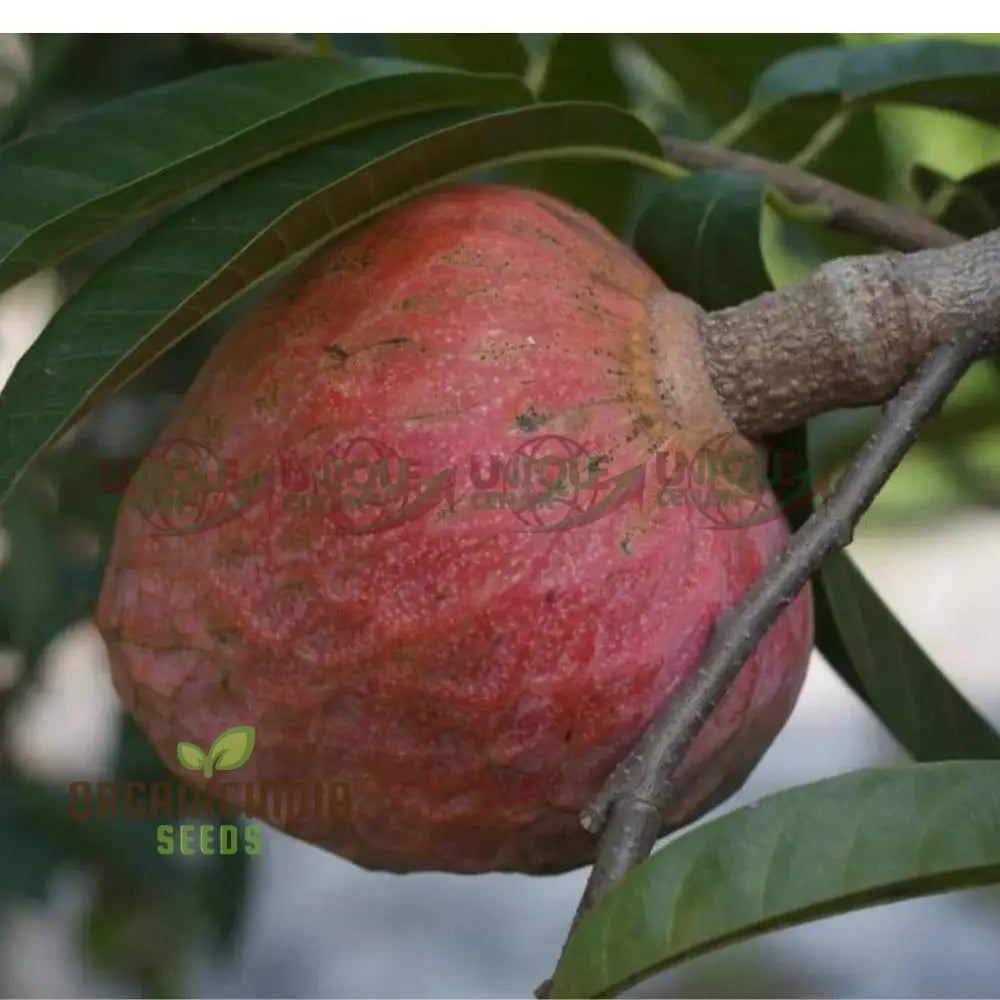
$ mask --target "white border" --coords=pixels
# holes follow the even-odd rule
[[[868,0],[839,0],[833,12],[827,5],[777,0],[765,5],[733,0],[692,3],[639,0],[601,4],[566,0],[504,0],[499,4],[484,4],[469,0],[422,0],[418,3],[389,0],[365,4],[332,4],[318,0],[284,0],[277,4],[251,5],[233,0],[172,0],[168,4],[51,0],[42,3],[5,5],[3,29],[11,32],[136,33],[163,33],[195,30],[212,33],[233,33],[237,25],[243,34],[283,33],[320,24],[341,33],[428,32],[434,33],[523,31],[538,32],[744,32],[748,33],[817,32],[852,29],[856,32],[976,32],[998,27],[990,5],[968,0],[960,7],[954,0],[946,5],[916,5],[896,0],[875,4]],[[829,23],[835,13],[836,26]]]

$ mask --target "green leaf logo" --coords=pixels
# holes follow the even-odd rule
[[[228,729],[221,734],[213,741],[209,754],[217,770],[233,770],[243,765],[250,757],[253,751],[255,739],[255,729],[251,726],[239,726]]]
[[[196,745],[188,742],[178,742],[177,747],[178,759],[182,766],[191,770],[202,770],[205,778],[211,778],[214,769],[219,770],[235,770],[248,761],[253,751],[255,743],[255,730],[253,726],[235,726],[221,733],[213,742],[207,754]]]
[[[179,761],[185,768],[193,770],[198,770],[202,768],[205,757],[202,750],[194,744],[186,742],[179,742],[177,745],[177,752]]]

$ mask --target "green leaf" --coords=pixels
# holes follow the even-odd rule
[[[517,34],[435,33],[417,34],[391,34],[387,36],[394,49],[403,57],[424,63],[443,64],[470,71],[481,72],[506,73],[523,76],[527,65],[527,53]]]
[[[679,87],[688,103],[696,106],[718,127],[736,116],[746,107],[753,83],[766,68],[782,58],[822,43],[836,44],[837,36],[833,34],[685,34],[664,33],[632,35],[636,40]]]
[[[389,60],[292,59],[229,67],[152,89],[108,103],[55,129],[0,148],[0,290],[206,182],[233,176],[286,153],[373,122],[435,108],[481,104],[516,105],[531,99],[526,87],[510,76],[476,76],[452,70]]]
[[[4,509],[3,526],[10,538],[9,553],[0,570],[0,619],[7,620],[11,643],[24,654],[28,675],[32,674],[41,655],[51,640],[75,622],[90,615],[98,594],[104,567],[88,553],[72,550],[49,496],[35,477],[23,481]]]
[[[666,186],[641,217],[636,232],[636,250],[670,288],[694,299],[707,309],[726,309],[774,288],[772,269],[764,255],[763,238],[765,184],[760,178],[735,172],[705,171]],[[782,476],[772,484],[782,512],[810,505],[810,471],[808,462],[800,463],[791,476],[785,457],[791,451],[797,458],[795,431],[762,442],[772,453],[783,457],[779,463],[769,463],[769,470]]]
[[[942,209],[935,214],[938,221],[947,228],[967,237],[974,237],[1000,226],[1000,164],[995,164],[955,181],[924,165],[916,164],[911,168],[911,182],[917,192],[925,202],[942,203]]]
[[[182,741],[177,744],[177,752],[178,760],[184,768],[192,770],[201,770],[206,757],[203,751],[196,745],[192,743]]]
[[[1000,735],[958,691],[902,625],[845,553],[833,553],[824,560],[822,571],[823,587],[840,643],[830,642],[825,634],[818,634],[818,648],[827,658],[840,660],[839,649],[847,656],[862,685],[866,698],[888,729],[917,761],[934,761],[954,759],[1000,759]]]
[[[74,822],[68,816],[66,792],[18,776],[8,771],[0,771],[0,910],[10,898],[26,898],[40,903],[47,899],[53,877],[63,865],[75,860]]]
[[[509,169],[504,172],[504,180],[542,190],[570,203],[592,215],[614,233],[624,235],[636,195],[637,174],[631,169],[615,163],[554,163],[548,162]],[[584,100],[605,102],[624,107],[627,103],[625,86],[614,64],[611,39],[607,35],[575,33],[559,35],[550,49],[545,79],[539,95],[541,101],[552,102]]]
[[[687,106],[701,112],[702,127],[694,137],[706,139],[744,114],[754,81],[768,66],[785,56],[823,45],[837,46],[837,34],[719,34],[669,34],[633,36],[680,88]],[[872,111],[857,111],[835,140],[814,157],[807,169],[849,187],[881,197],[887,176],[884,146]],[[833,110],[802,102],[783,108],[781,115],[767,116],[760,123],[747,120],[736,142],[741,149],[785,162],[800,152],[824,125]]]
[[[760,222],[766,185],[756,176],[727,171],[703,171],[665,186],[640,217],[635,236],[636,250],[659,275],[668,287],[692,298],[706,309],[713,310],[735,305],[772,288],[761,251]]]
[[[244,725],[230,728],[218,736],[213,742],[208,754],[217,769],[224,770],[233,770],[241,766],[248,761],[253,751],[255,742],[255,730],[253,726]]]
[[[176,782],[174,775],[149,739],[138,725],[131,714],[123,711],[119,715],[117,749],[114,762],[113,777],[122,786],[129,781],[143,782],[148,786],[157,781]],[[190,769],[200,769],[203,754],[200,748],[192,744],[182,744],[196,750],[199,756],[196,762],[191,758],[193,765],[183,764]]]
[[[839,45],[827,47],[817,47],[794,53],[778,60],[761,73],[751,90],[748,106],[756,110],[762,110],[793,99],[817,96],[838,96],[840,91],[840,74],[847,60],[855,50]]]
[[[881,599],[846,553],[836,552],[827,556],[813,582],[816,647],[830,665],[865,703],[911,756],[920,761],[960,759],[1000,758],[1000,737],[929,657]],[[783,468],[793,467],[786,490],[796,483],[810,482],[807,431],[802,426],[769,441],[769,445],[794,461],[781,463]],[[812,514],[812,499],[799,490],[795,503],[778,488],[779,498],[794,531]]]
[[[170,217],[98,271],[73,298],[64,305],[19,362],[0,397],[0,500],[21,474],[27,462],[83,411],[103,400],[202,321],[297,257],[393,204],[464,172],[500,163],[546,156],[657,156],[658,142],[637,119],[613,107],[582,103],[533,106],[488,115],[471,111],[440,112],[377,125],[351,137],[311,147],[235,180]]]
[[[942,39],[920,39],[871,45],[816,48],[785,57],[767,69],[754,84],[749,106],[761,112],[786,102],[804,98],[827,98],[846,103],[885,102],[909,103],[962,112],[993,123],[1000,123],[1000,100],[996,99],[1000,82],[1000,46]]]
[[[1000,764],[966,761],[863,770],[787,790],[700,826],[674,840],[633,870],[582,919],[568,942],[554,976],[553,997],[589,997],[615,994],[658,969],[750,936],[866,906],[1000,881]]]
[[[47,645],[66,624],[56,606],[58,567],[58,554],[51,535],[52,525],[51,511],[46,508],[44,496],[34,482],[24,481],[4,509],[3,527],[10,539],[8,556],[0,568],[0,580],[3,584],[4,617],[9,620],[12,644],[24,653],[29,666],[33,667]]]

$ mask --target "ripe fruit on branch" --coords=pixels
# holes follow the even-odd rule
[[[246,783],[345,783],[351,808],[332,818],[303,810],[272,818],[289,832],[370,868],[558,872],[592,861],[597,841],[580,827],[576,816],[700,655],[716,616],[739,598],[788,541],[781,514],[760,518],[761,500],[774,502],[764,482],[728,498],[733,514],[707,518],[690,483],[709,440],[728,453],[755,454],[724,413],[703,366],[691,302],[668,291],[635,255],[584,213],[535,191],[469,184],[442,190],[386,213],[311,259],[220,342],[162,435],[159,456],[181,441],[187,455],[212,455],[214,470],[195,470],[185,489],[222,491],[224,504],[193,504],[201,520],[185,520],[179,504],[172,531],[135,503],[123,503],[96,619],[110,649],[115,684],[123,700],[179,777],[197,782],[175,759],[179,740],[202,746],[233,725],[254,725],[257,749],[241,770],[214,775],[213,788],[231,782],[234,802]],[[670,827],[687,822],[736,789],[786,721],[801,686],[812,641],[811,595],[804,590],[772,627],[704,728],[681,767]]]

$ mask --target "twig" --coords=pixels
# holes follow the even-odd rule
[[[660,140],[664,155],[673,162],[690,169],[725,169],[756,174],[767,178],[793,201],[826,204],[831,212],[829,226],[842,232],[861,236],[883,245],[906,252],[922,249],[945,247],[962,241],[960,236],[931,221],[873,199],[793,166],[771,161],[755,155],[667,135]]]
[[[912,444],[922,423],[935,411],[972,362],[991,349],[983,337],[961,334],[950,342],[939,345],[925,359],[912,379],[886,407],[878,426],[827,499],[794,536],[785,555],[754,584],[740,603],[718,617],[710,640],[697,668],[685,677],[670,700],[584,812],[580,821],[589,832],[602,833],[599,852],[572,925],[574,929],[583,914],[629,870],[647,857],[657,839],[672,789],[671,780],[695,737],[767,630],[820,566],[826,555],[851,543],[855,526]],[[547,996],[549,980],[536,995]]]
[[[813,135],[804,147],[788,161],[790,165],[798,169],[803,170],[834,143],[853,118],[856,110],[855,106],[847,105],[828,119]]]

